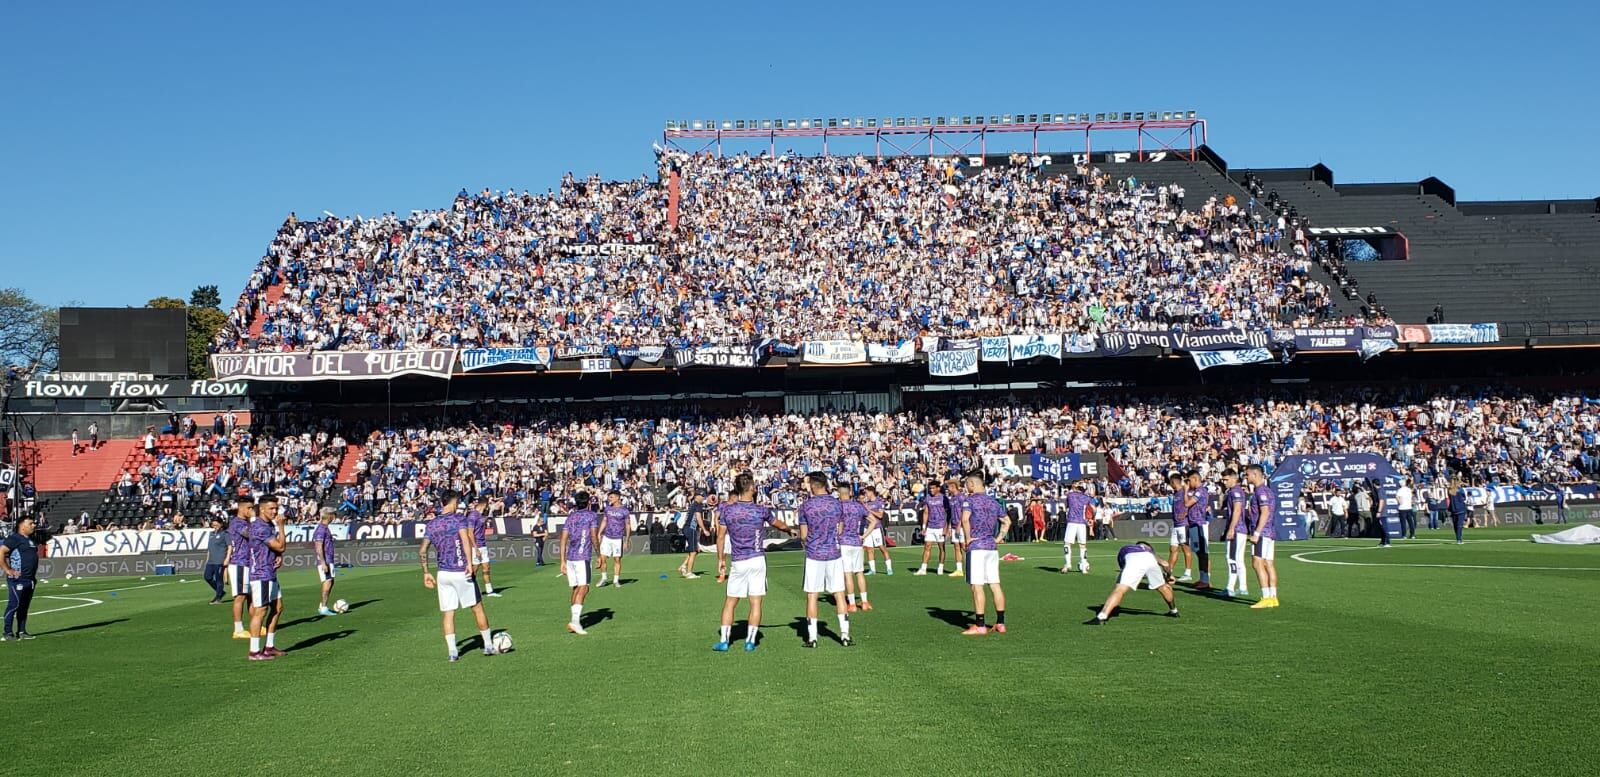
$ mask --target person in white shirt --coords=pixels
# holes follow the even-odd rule
[[[1402,539],[1415,539],[1416,517],[1414,506],[1414,493],[1411,482],[1407,479],[1400,484],[1395,493],[1396,504]]]
[[[1335,490],[1329,498],[1328,503],[1330,514],[1330,535],[1335,536],[1348,536],[1350,528],[1347,519],[1349,506],[1348,501],[1341,491]]]
[[[1363,521],[1372,516],[1373,501],[1370,493],[1364,488],[1356,488],[1353,499],[1354,511],[1350,518],[1350,522],[1356,536],[1363,536],[1365,527]]]

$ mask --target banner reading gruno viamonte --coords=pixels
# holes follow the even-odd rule
[[[451,348],[401,351],[339,351],[299,353],[216,354],[210,358],[213,373],[218,380],[250,379],[288,381],[385,379],[406,375],[421,375],[438,378],[449,378],[455,363],[455,351]]]

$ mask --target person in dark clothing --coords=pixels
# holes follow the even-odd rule
[[[1458,479],[1452,482],[1450,494],[1448,498],[1448,508],[1457,544],[1463,544],[1463,532],[1468,516],[1468,505],[1463,483]]]
[[[224,598],[224,569],[228,554],[229,544],[225,525],[221,518],[213,518],[211,522],[211,533],[208,543],[208,558],[204,570],[204,580],[213,587],[214,597],[208,604],[216,605]]]
[[[545,546],[548,534],[544,517],[541,516],[534,519],[534,525],[530,536],[532,537],[535,544],[536,566],[545,566],[544,555]]]
[[[3,621],[4,628],[0,640],[26,640],[35,638],[26,629],[27,619],[36,584],[38,561],[38,548],[33,536],[36,524],[32,516],[24,516],[17,521],[14,533],[7,537],[0,548],[0,570],[6,578],[8,598]]]

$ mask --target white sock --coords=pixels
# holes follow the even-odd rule
[[[574,604],[570,606],[571,614],[571,623],[575,625],[579,624],[582,611],[582,604]]]
[[[886,557],[884,560],[885,566],[887,571],[892,572],[892,560]]]
[[[850,623],[848,615],[841,614],[839,617],[840,628],[842,637],[848,638],[850,634]]]
[[[1192,569],[1186,567],[1182,576],[1188,577],[1192,577]]]
[[[955,566],[955,572],[959,573],[963,571],[963,562],[958,561]]]
[[[753,644],[757,642],[757,636],[759,627],[755,625],[751,625],[748,627],[747,640],[746,638],[747,643]],[[728,637],[724,634],[724,642]]]
[[[243,631],[244,627],[242,621],[236,620],[234,623],[234,632]]]
[[[869,570],[875,572],[877,569],[877,564],[875,559],[869,561]]]
[[[267,648],[275,648],[275,632],[269,631],[266,635],[265,644]]]
[[[729,642],[731,633],[731,625],[722,625],[720,628],[720,641],[724,643]]]
[[[856,604],[856,595],[852,593],[847,595],[847,602],[852,605]]]
[[[491,630],[486,629],[484,630],[480,630],[480,635],[482,642],[483,649],[489,650],[493,649]]]
[[[923,564],[919,566],[918,571],[921,572],[926,572],[927,568],[926,564]]]
[[[447,651],[450,656],[454,656],[458,655],[458,651],[455,634],[451,633],[444,634],[444,639],[447,645]]]
[[[868,594],[866,591],[862,591],[859,596],[861,602],[866,603],[868,599]]]
[[[602,576],[598,584],[602,586],[607,582],[608,577],[607,573],[602,573]]]
[[[494,588],[492,583],[486,583],[486,592],[490,594],[494,594]]]
[[[816,642],[818,638],[818,623],[816,619],[808,619],[807,624],[808,641]]]
[[[943,564],[940,564],[937,568],[937,573],[941,575],[945,574],[945,568]]]
[[[261,641],[260,637],[252,636],[249,641],[250,643],[250,653],[257,653],[261,652]]]
[[[1104,610],[1101,610],[1096,616],[1098,620],[1103,621],[1107,620],[1109,617],[1108,613]]]

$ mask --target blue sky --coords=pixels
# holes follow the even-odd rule
[[[1194,108],[1210,120],[1211,144],[1235,166],[1329,165],[1343,182],[1441,177],[1467,199],[1600,196],[1600,156],[1586,130],[1600,119],[1594,95],[1600,13],[1592,3],[1457,3],[1222,4],[1219,12],[1192,4],[962,3],[744,4],[735,12],[705,5],[604,3],[371,3],[159,3],[11,4],[0,22],[0,286],[20,286],[42,302],[124,305],[214,282],[231,302],[286,213],[371,214],[443,206],[460,187],[546,190],[566,171],[630,178],[650,170],[650,148],[666,118],[893,115]]]

